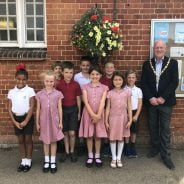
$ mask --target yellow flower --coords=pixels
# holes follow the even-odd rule
[[[123,49],[123,47],[122,43],[118,43],[118,49],[121,50]]]
[[[104,48],[104,44],[102,43],[100,47],[100,48]]]
[[[93,37],[93,32],[90,32],[88,35],[91,37]]]
[[[113,41],[112,44],[114,47],[117,47],[117,41]]]

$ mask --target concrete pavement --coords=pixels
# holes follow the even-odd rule
[[[139,154],[139,158],[135,159],[131,159],[123,158],[124,162],[124,167],[121,169],[113,169],[109,167],[109,160],[107,159],[104,160],[104,166],[100,169],[95,167],[91,168],[86,168],[84,164],[85,160],[85,157],[79,157],[79,161],[76,163],[71,163],[69,160],[64,163],[58,163],[58,172],[55,174],[47,173],[49,174],[42,173],[41,166],[42,168],[42,153],[41,148],[34,149],[33,160],[33,165],[31,169],[28,173],[19,173],[15,170],[19,164],[19,156],[17,148],[13,148],[9,149],[0,149],[0,184],[53,184],[179,184],[179,182],[183,184],[181,180],[184,176],[184,150],[172,150],[172,157],[176,167],[175,171],[171,171],[165,167],[161,161],[159,156],[152,159],[146,158],[147,149],[143,148],[138,149]]]

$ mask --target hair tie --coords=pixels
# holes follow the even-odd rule
[[[16,71],[22,70],[26,70],[26,65],[21,63],[22,64],[18,64],[16,67]]]

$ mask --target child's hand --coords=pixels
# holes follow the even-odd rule
[[[128,122],[126,126],[127,129],[130,129],[131,123],[133,122],[129,121]]]
[[[110,126],[108,122],[105,123],[105,125],[108,132],[110,130]]]
[[[20,123],[20,127],[22,128],[26,126],[28,124],[24,121]]]
[[[101,118],[100,116],[96,115],[91,119],[93,119],[92,122],[94,123],[98,123]]]
[[[81,118],[81,116],[79,112],[78,115],[78,122]]]
[[[40,132],[40,125],[38,124],[36,126],[37,128],[37,132]]]
[[[137,122],[138,117],[136,116],[137,115],[133,116],[132,120],[133,122]]]
[[[22,128],[19,122],[14,122],[14,124],[18,129],[22,129]]]
[[[63,129],[63,127],[62,123],[59,123],[59,128],[62,129]]]

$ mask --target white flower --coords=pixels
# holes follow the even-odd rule
[[[107,34],[109,34],[110,36],[111,32],[110,29],[109,31],[108,29]]]
[[[96,25],[93,29],[97,32],[99,31],[99,30],[97,26]]]
[[[112,50],[112,47],[108,47],[108,50]]]
[[[103,51],[102,56],[105,57],[106,55],[105,51],[104,53]]]
[[[94,33],[93,35],[93,32],[90,32],[88,35],[91,37],[93,37]]]
[[[105,23],[104,25],[103,23],[103,27],[106,29],[107,28]]]
[[[114,25],[115,27],[119,27],[119,23],[115,23]]]

